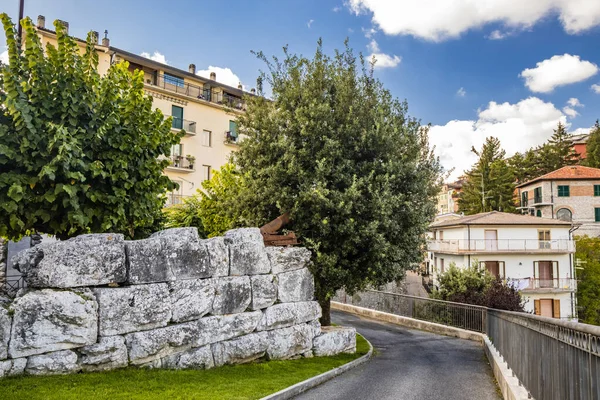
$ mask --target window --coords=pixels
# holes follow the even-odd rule
[[[444,273],[445,271],[444,263],[444,259],[442,258],[441,257],[440,262],[441,273]]]
[[[211,167],[206,165],[203,165],[202,168],[202,181],[209,180],[210,180],[211,176]]]
[[[443,231],[439,231],[439,240],[444,240],[444,236],[443,233],[444,233]]]
[[[504,278],[505,276],[505,263],[502,261],[482,261],[484,262],[480,262],[480,269],[484,269],[492,275],[492,276],[497,277]]]
[[[538,230],[539,249],[550,249],[550,244],[551,246],[550,239],[551,241],[550,231],[548,230],[540,230],[539,232]]]
[[[539,187],[534,189],[534,203],[541,203],[542,201],[542,187]]]
[[[527,207],[528,205],[528,193],[527,191],[523,191],[521,197],[521,206],[523,207]]]
[[[600,208],[596,208],[594,209],[595,213],[595,222],[600,222]]]
[[[600,185],[594,185],[594,196],[600,196]]]
[[[558,197],[569,197],[570,195],[570,187],[567,185],[558,185]]]
[[[183,196],[182,195],[183,181],[177,180],[173,180],[173,183],[177,184],[179,188],[177,188],[172,191],[167,193],[167,205],[170,205],[181,204]]]
[[[183,78],[178,77],[167,73],[164,73],[164,80],[165,84],[169,84],[174,85],[178,87],[184,87],[184,82]]]
[[[534,281],[535,285],[534,288],[554,288],[558,287],[559,265],[558,261],[534,261]]]
[[[183,108],[178,106],[173,105],[172,108],[172,128],[177,129],[183,129]]]
[[[171,146],[170,155],[170,162],[172,166],[177,167],[181,167],[182,156],[183,152],[183,145],[181,144],[176,144]]]
[[[567,221],[569,222],[572,221],[572,213],[569,209],[563,208],[562,208],[558,210],[556,215],[558,220]]]
[[[560,299],[534,299],[534,313],[541,316],[553,318],[560,318]]]
[[[238,137],[238,127],[236,121],[230,120],[229,123],[229,129],[230,135],[233,139],[237,139]]]
[[[211,147],[212,145],[212,135],[211,131],[205,130],[203,130],[202,135],[202,145],[206,147]]]
[[[537,210],[536,212],[536,216],[538,217],[542,217],[542,212],[541,210]]]

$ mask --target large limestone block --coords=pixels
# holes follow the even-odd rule
[[[154,233],[151,237],[146,239],[126,242],[125,244],[129,261],[128,282],[135,284],[162,282],[178,280],[211,277],[214,272],[210,262],[208,249],[206,245],[200,242],[196,228],[174,228]]]
[[[315,288],[313,276],[307,268],[281,273],[277,275],[278,281],[278,298],[282,303],[308,301],[313,300]]]
[[[326,326],[321,328],[321,335],[317,336],[313,339],[313,351],[315,356],[330,356],[342,353],[354,353],[356,350],[356,328],[344,327]]]
[[[215,294],[215,279],[196,279],[190,280],[177,281],[169,283],[170,300],[172,311],[172,321],[178,323],[198,319],[212,311]]]
[[[250,304],[252,297],[252,292],[250,283],[250,279],[247,275],[240,277],[224,277],[216,279],[216,288],[212,314],[218,315],[240,313],[245,311]]]
[[[321,308],[317,302],[299,302],[295,303],[285,303],[277,304],[266,309],[265,309],[261,320],[257,328],[257,331],[269,330],[287,327],[314,320],[321,317]]]
[[[215,366],[221,366],[228,364],[237,364],[246,363],[260,358],[265,356],[269,344],[267,332],[259,332],[250,334],[231,340],[216,343],[212,345],[212,350]]]
[[[68,240],[39,245],[20,253],[12,259],[15,266],[22,274],[29,287],[42,288],[68,288],[101,285],[126,281],[126,261],[123,234],[108,234],[91,234],[81,235]]]
[[[171,304],[169,291],[166,283],[116,288],[98,288],[94,289],[99,308],[99,335],[104,336],[109,336],[166,326],[171,318]]]
[[[111,336],[109,337],[100,337],[98,343],[78,349],[81,355],[80,363],[84,371],[104,371],[124,367],[128,365],[128,356],[124,338],[121,336]]]
[[[37,375],[43,375],[64,374],[77,372],[81,370],[80,366],[77,362],[78,358],[76,352],[69,350],[63,350],[55,352],[32,356],[28,358],[25,370],[28,374]]]
[[[214,367],[213,354],[211,350],[211,346],[207,345],[202,347],[190,349],[181,353],[171,355],[162,359],[162,368],[171,369],[209,369]]]
[[[14,312],[9,349],[9,355],[14,358],[79,347],[95,343],[98,335],[98,319],[97,304],[92,293],[88,288],[75,291],[60,291],[49,289],[22,292],[12,304],[10,309]]]
[[[319,320],[317,319],[311,321],[307,323],[313,330],[313,336],[315,337],[320,335],[321,333],[321,325]]]
[[[307,324],[299,324],[291,327],[268,331],[268,339],[269,345],[267,353],[269,360],[275,360],[288,359],[305,353],[311,350],[313,343],[313,329]]]
[[[224,240],[229,247],[230,257],[230,270],[229,274],[233,276],[265,274],[270,273],[271,269],[270,261],[266,252],[262,235],[258,228],[241,228],[226,232]]]
[[[271,265],[273,274],[278,274],[283,272],[287,272],[304,268],[309,264],[311,257],[311,251],[302,247],[283,247],[274,246],[265,248],[266,249]]]
[[[154,360],[185,351],[191,348],[199,347],[245,335],[254,331],[262,316],[260,311],[222,316],[205,317],[198,320],[148,331],[131,333],[125,336],[130,362],[134,364],[144,364]]]
[[[252,289],[252,300],[250,305],[250,309],[255,310],[267,308],[274,304],[277,299],[277,281],[274,275],[268,274],[270,275],[255,275],[250,277]]]
[[[9,345],[11,327],[12,319],[9,313],[8,308],[0,304],[0,360],[6,359],[8,356],[8,343]]]
[[[224,237],[215,237],[203,241],[207,248],[209,254],[211,266],[214,270],[214,277],[229,276],[229,250],[225,242]]]
[[[0,361],[0,379],[7,376],[11,376],[23,374],[27,363],[27,358],[18,358],[16,359],[9,359],[4,361]]]

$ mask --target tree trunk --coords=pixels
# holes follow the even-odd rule
[[[321,325],[324,326],[330,326],[331,324],[330,307],[331,306],[330,302],[330,298],[324,298],[326,299],[319,298],[318,301],[322,309],[322,316],[320,320]]]

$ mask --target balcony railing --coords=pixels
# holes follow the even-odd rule
[[[525,278],[523,279],[508,279],[507,283],[515,288],[515,289],[525,291],[541,291],[551,289],[557,291],[571,291],[576,290],[576,280],[569,278],[539,279],[541,278]]]
[[[226,131],[224,134],[224,142],[227,144],[239,144],[240,140],[239,134],[235,135],[230,131]]]
[[[192,134],[190,135],[196,134],[196,129],[197,123],[194,121],[187,120],[176,117],[172,117],[172,128],[178,130],[184,130],[186,134]]]
[[[184,95],[233,108],[239,110],[245,110],[245,102],[240,98],[221,91],[217,91],[213,89],[203,87],[183,82],[163,75],[159,75],[156,79],[156,82],[152,85],[172,92]]]
[[[518,252],[563,253],[570,253],[575,251],[575,245],[573,240],[565,239],[548,240],[526,239],[474,239],[468,240],[459,239],[455,240],[429,240],[427,246],[428,251],[437,252],[464,253],[479,253]]]
[[[194,164],[187,158],[183,156],[175,155],[173,155],[168,157],[168,159],[170,163],[168,167],[166,168],[176,168],[179,170],[189,170],[189,172],[193,172],[194,170]]]
[[[168,193],[167,196],[167,201],[165,205],[166,207],[181,204],[183,204],[183,201],[187,198],[192,196],[170,193]]]

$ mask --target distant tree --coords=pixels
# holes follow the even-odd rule
[[[237,204],[243,224],[259,226],[286,212],[290,213],[292,224],[288,228],[294,230],[313,254],[311,269],[315,277],[316,295],[323,309],[322,323],[328,326],[330,298],[342,287],[351,293],[371,285],[377,286],[402,277],[405,271],[421,260],[426,230],[435,212],[435,197],[441,176],[441,168],[428,145],[427,130],[416,120],[408,116],[407,104],[396,100],[373,75],[373,66],[356,57],[348,46],[332,58],[325,55],[320,41],[313,59],[288,53],[286,48],[284,60],[268,61],[262,53],[257,53],[269,69],[263,80],[270,85],[273,95],[272,102],[260,97],[249,99],[247,112],[239,117],[240,132],[248,136],[233,159],[248,180]]]
[[[541,175],[545,174],[569,165],[576,165],[579,161],[579,155],[574,151],[572,140],[565,127],[560,121],[552,136],[538,151],[537,161],[538,173]]]
[[[530,149],[522,153],[516,153],[511,157],[507,159],[507,163],[512,170],[516,180],[519,183],[523,183],[542,175],[538,160],[538,156],[537,149]]]
[[[505,159],[505,152],[501,147],[500,140],[489,136],[480,151],[472,147],[472,152],[476,154],[479,158],[475,165],[466,174],[466,180],[459,201],[459,210],[469,215],[494,210],[498,211],[511,212],[515,211],[514,202],[514,194],[515,178],[512,170]]]
[[[456,267],[455,263],[451,263],[449,268],[446,272],[439,275],[439,288],[433,292],[433,297],[438,299],[462,303],[471,304],[504,310],[515,311],[524,311],[524,304],[519,292],[499,278],[491,276],[486,270],[479,267],[478,262],[474,261],[472,265],[466,268],[460,268]]]
[[[580,322],[596,325],[600,325],[600,238],[584,236],[578,238],[577,241],[575,259],[582,261],[580,268],[576,268],[576,277],[578,282],[577,291],[578,317]]]
[[[596,168],[600,168],[600,124],[598,119],[590,132],[587,144],[587,156],[585,160],[584,164],[590,167]]]
[[[144,236],[161,225],[163,216],[161,210],[165,200],[164,193],[177,187],[162,173],[168,162],[164,159],[172,145],[179,142],[181,136],[170,132],[171,122],[158,110],[153,110],[151,98],[144,94],[143,72],[129,73],[127,64],[113,65],[103,78],[97,72],[98,57],[95,48],[96,38],[89,34],[84,52],[68,34],[62,25],[55,23],[58,45],[44,48],[29,17],[22,21],[26,39],[22,50],[18,47],[14,26],[7,14],[1,14],[8,47],[9,64],[0,68],[0,199],[0,235],[14,239],[32,231],[47,233],[63,238],[90,232],[120,232],[131,238]]]

